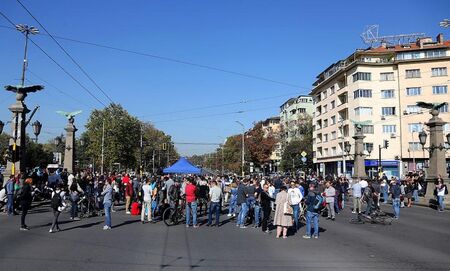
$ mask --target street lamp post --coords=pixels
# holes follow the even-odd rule
[[[24,56],[22,69],[21,84],[23,86],[24,86],[25,78],[25,74],[27,66],[27,52],[29,35],[31,34],[34,35],[39,33],[39,31],[36,27],[21,24],[17,24],[19,25],[16,25],[16,29],[25,35],[25,41]]]
[[[38,143],[38,137],[41,131],[42,125],[37,119],[32,125],[36,143]]]
[[[242,150],[241,165],[242,169],[241,170],[241,176],[244,177],[244,173],[245,157],[245,127],[240,121],[236,121],[242,128]]]

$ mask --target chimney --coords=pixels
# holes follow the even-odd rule
[[[442,33],[439,33],[436,38],[437,43],[439,44],[443,44],[444,42],[444,37]]]

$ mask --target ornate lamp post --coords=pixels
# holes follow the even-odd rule
[[[37,119],[32,125],[34,134],[36,138],[35,137],[36,144],[38,141],[38,137],[41,131],[42,125]]]

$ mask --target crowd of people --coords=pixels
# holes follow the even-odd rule
[[[175,176],[147,176],[131,175],[126,172],[103,175],[82,171],[75,174],[64,172],[49,173],[45,171],[35,172],[26,178],[19,174],[9,177],[6,181],[0,182],[0,200],[7,215],[21,214],[20,230],[29,230],[25,220],[36,193],[41,193],[42,198],[49,201],[53,214],[53,220],[49,233],[59,232],[58,218],[62,212],[69,212],[71,220],[78,221],[82,217],[98,215],[105,217],[104,230],[110,230],[112,226],[111,214],[123,209],[118,207],[123,203],[125,215],[139,215],[143,224],[150,222],[155,223],[162,220],[163,211],[168,208],[178,208],[183,205],[185,214],[185,227],[198,228],[201,224],[210,227],[221,227],[221,213],[226,214],[227,220],[235,222],[237,228],[244,229],[248,227],[261,228],[261,232],[268,233],[275,228],[276,238],[284,238],[299,231],[303,225],[306,239],[319,237],[319,217],[323,216],[333,222],[351,198],[354,204],[350,206],[353,213],[369,215],[380,209],[381,204],[392,204],[394,218],[399,219],[401,207],[410,207],[425,194],[426,185],[423,173],[409,173],[402,181],[393,176],[390,180],[384,175],[379,178],[349,181],[346,177],[318,176],[310,175],[305,178],[277,175],[269,176],[254,176],[243,178],[235,176],[197,176],[193,175]],[[434,192],[440,213],[445,210],[444,198],[448,190],[441,177],[437,179]],[[206,218],[199,221],[203,214]]]

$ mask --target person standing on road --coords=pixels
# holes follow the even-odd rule
[[[310,239],[311,237],[311,223],[313,223],[314,230],[313,234],[314,238],[318,238],[319,236],[319,213],[318,209],[315,208],[316,202],[317,192],[315,187],[313,183],[312,182],[309,186],[309,190],[306,199],[305,203],[307,207],[306,222],[306,234],[302,237],[305,239]]]
[[[361,186],[359,178],[352,186],[353,207],[353,209],[352,213],[360,213],[361,211]]]
[[[282,186],[279,193],[277,194],[276,199],[276,209],[274,217],[274,225],[277,225],[277,231],[276,238],[280,238],[282,233],[283,237],[283,238],[287,238],[287,229],[293,225],[292,218],[292,216],[284,213],[284,205],[285,205],[287,201],[289,205],[290,204],[286,186]]]
[[[20,203],[22,211],[21,218],[21,225],[20,230],[29,230],[25,222],[25,219],[29,209],[30,209],[32,200],[31,188],[32,180],[31,178],[27,178],[24,183],[22,189],[20,197]]]
[[[126,183],[124,180],[125,192],[126,205],[125,208],[126,214],[131,214],[130,210],[131,200],[131,199],[133,195],[133,189],[132,184],[129,180],[128,174],[126,177],[128,177],[128,181]]]
[[[231,216],[235,217],[236,215],[237,203],[237,199],[238,191],[237,186],[235,182],[234,182],[230,184],[230,193],[231,195],[229,204],[229,208],[228,217],[232,217]]]
[[[288,193],[290,204],[291,202],[291,207],[293,208],[294,228],[294,232],[297,232],[300,226],[299,223],[299,218],[300,202],[302,201],[303,197],[303,196],[301,192],[294,181],[291,181],[290,186],[287,193]]]
[[[246,189],[247,181],[245,178],[239,185],[238,187],[237,198],[237,203],[239,207],[240,205],[239,212],[237,222],[237,226],[243,229],[247,227],[245,226],[246,222],[246,219],[248,210],[247,199]]]
[[[215,216],[215,226],[219,228],[219,222],[220,214],[221,210],[220,205],[222,197],[223,197],[222,190],[218,185],[217,181],[213,180],[215,181],[212,181],[212,186],[209,191],[209,200],[210,198],[209,208],[208,221],[207,226],[211,226],[212,222],[212,215],[214,212]]]
[[[394,214],[395,219],[399,219],[400,211],[400,199],[402,192],[401,194],[400,182],[394,179],[391,182],[391,187],[392,203]]]
[[[444,212],[445,209],[444,200],[445,195],[448,194],[448,189],[446,185],[444,184],[443,179],[439,177],[437,181],[436,189],[436,193],[438,201],[438,211],[440,212]]]
[[[270,219],[271,207],[271,203],[276,200],[271,197],[268,195],[269,186],[266,182],[263,186],[263,190],[259,195],[262,212],[262,221],[261,225],[262,227],[262,231],[266,233],[270,233],[269,229],[268,228],[268,223]]]
[[[327,181],[325,185],[326,187],[324,193],[325,198],[327,207],[328,214],[327,219],[335,220],[335,214],[334,203],[336,192],[335,188],[332,186],[330,181]]]
[[[193,178],[188,178],[186,184],[185,190],[186,204],[186,227],[190,227],[190,222],[191,214],[192,212],[192,224],[194,228],[198,228],[197,219],[197,205],[196,190],[198,189]]]
[[[52,225],[49,231],[49,233],[60,231],[59,225],[58,223],[58,219],[61,212],[64,207],[64,202],[62,201],[61,192],[61,186],[57,185],[54,192],[52,192],[51,205],[51,209],[52,207],[54,217],[53,220]]]
[[[8,216],[9,215],[13,215],[14,213],[14,191],[15,193],[14,184],[14,177],[12,174],[6,184],[6,188],[7,200],[7,208],[6,208]]]
[[[112,226],[111,225],[111,216],[112,196],[112,190],[111,181],[108,179],[106,179],[105,184],[103,188],[103,190],[101,194],[103,197],[103,202],[105,217],[105,224],[103,228],[103,230],[110,230]]]
[[[146,178],[145,183],[142,187],[143,195],[143,202],[141,210],[141,221],[143,225],[145,222],[145,213],[147,213],[147,221],[150,222],[152,221],[152,193],[153,193],[152,189],[150,185],[150,179]]]

